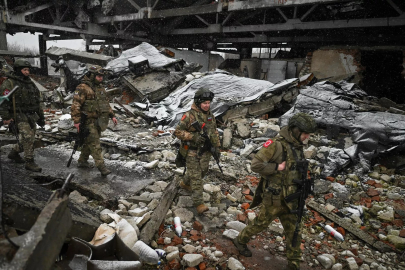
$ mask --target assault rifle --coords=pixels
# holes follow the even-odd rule
[[[298,218],[296,224],[292,242],[292,246],[296,247],[297,239],[300,228],[301,221],[304,214],[305,201],[312,192],[313,194],[313,182],[308,176],[308,160],[299,160],[296,164],[296,168],[299,174],[299,179],[294,179],[293,182],[299,186],[299,191],[285,197],[285,201],[288,203],[294,200],[298,199],[298,207],[296,210],[292,210],[291,213],[297,214]]]
[[[217,156],[215,149],[215,148],[212,144],[208,135],[206,131],[205,124],[204,122],[202,126],[201,126],[198,121],[196,121],[191,124],[191,125],[200,133],[203,138],[205,138],[205,142],[203,148],[202,146],[197,154],[201,156],[205,151],[210,151],[216,162],[222,174],[223,174],[222,168],[221,167],[219,163],[219,156]]]
[[[79,128],[79,132],[76,136],[72,154],[71,155],[66,166],[69,167],[72,161],[74,155],[77,149],[83,145],[86,137],[89,135],[89,131],[87,127],[86,126],[87,114],[86,114],[82,112],[81,114],[81,118]]]

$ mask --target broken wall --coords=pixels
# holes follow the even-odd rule
[[[313,73],[318,79],[331,78],[329,77],[335,78],[339,80],[349,77],[352,75],[356,75],[355,82],[357,83],[360,79],[361,74],[359,74],[363,69],[361,62],[361,54],[359,49],[324,49],[320,50],[315,50],[312,54],[309,72]]]
[[[197,63],[201,65],[202,65],[202,67],[199,71],[204,72],[214,70],[219,67],[219,65],[225,60],[222,56],[218,54],[214,54],[210,53],[210,57],[208,60],[208,52],[199,52],[188,50],[179,50],[171,48],[169,48],[169,50],[174,52],[175,54],[175,58],[178,59],[182,59],[189,63]],[[209,69],[208,67],[209,64]]]

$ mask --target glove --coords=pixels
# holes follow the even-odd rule
[[[40,127],[44,127],[45,125],[45,119],[44,118],[40,118],[37,122],[37,123]]]
[[[200,145],[198,146],[204,145],[205,141],[205,138],[203,137],[198,133],[197,133],[193,136],[192,140],[195,144]]]

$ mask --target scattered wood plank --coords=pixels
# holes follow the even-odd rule
[[[178,191],[179,185],[178,181],[174,178],[169,185],[165,189],[162,197],[158,206],[154,211],[148,223],[144,227],[141,232],[141,236],[140,238],[144,243],[149,244],[154,236],[158,231],[161,224],[165,218],[168,211]]]

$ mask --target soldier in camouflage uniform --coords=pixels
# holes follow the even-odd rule
[[[34,146],[36,127],[37,124],[43,127],[45,124],[45,119],[43,111],[40,107],[40,92],[29,77],[31,65],[26,59],[17,59],[14,64],[14,71],[9,73],[7,76],[7,80],[3,82],[0,88],[0,92],[2,95],[6,95],[16,86],[20,87],[9,101],[4,101],[0,109],[0,114],[3,120],[11,120],[16,122],[19,133],[19,140],[20,144],[16,144],[7,157],[18,163],[25,163],[25,169],[36,172],[40,172],[42,170],[34,161]],[[19,155],[20,152],[24,152],[24,156],[25,160]]]
[[[176,128],[174,135],[182,141],[180,148],[180,153],[186,160],[186,174],[184,180],[180,182],[180,186],[184,189],[192,191],[192,198],[194,206],[197,208],[197,212],[200,214],[208,210],[208,207],[204,204],[203,195],[203,182],[202,180],[208,171],[211,154],[208,150],[200,155],[198,154],[199,150],[204,144],[205,140],[198,131],[190,125],[197,120],[200,125],[204,124],[209,138],[213,146],[216,146],[216,154],[219,155],[219,151],[220,143],[218,133],[216,129],[216,121],[214,116],[210,110],[210,105],[215,95],[209,90],[201,87],[195,94],[193,103],[190,111],[186,112],[181,119],[180,123]]]
[[[262,203],[258,216],[247,226],[245,227],[233,242],[238,249],[241,255],[248,257],[252,256],[251,251],[247,248],[247,244],[252,236],[266,229],[273,220],[278,217],[281,222],[285,232],[287,248],[288,269],[299,269],[299,264],[301,256],[301,251],[300,247],[301,239],[301,235],[299,232],[296,247],[292,247],[292,240],[298,215],[289,212],[298,208],[298,201],[296,200],[289,203],[285,202],[284,198],[289,195],[297,192],[297,185],[292,181],[299,178],[298,173],[295,166],[298,160],[304,159],[303,152],[303,143],[316,129],[316,124],[312,117],[304,113],[299,113],[290,118],[288,125],[282,128],[278,136],[265,142],[263,146],[252,160],[251,170],[261,175],[261,180],[255,194],[255,197],[250,207],[252,208]]]
[[[109,104],[107,93],[102,85],[103,78],[105,71],[99,66],[95,65],[89,68],[89,72],[83,79],[81,84],[77,86],[74,96],[73,103],[71,107],[71,113],[74,124],[78,131],[80,130],[81,113],[87,114],[86,127],[89,131],[89,135],[85,139],[78,162],[78,167],[89,168],[88,158],[92,154],[96,166],[104,177],[112,172],[106,168],[102,155],[102,150],[100,144],[100,135],[107,127],[109,119],[111,118],[114,124],[117,125],[117,120]]]

